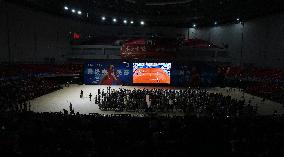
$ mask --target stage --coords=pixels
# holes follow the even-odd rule
[[[77,111],[81,114],[97,113],[102,114],[126,114],[139,115],[143,115],[143,113],[125,112],[103,111],[100,110],[94,99],[97,94],[98,89],[103,89],[106,91],[109,86],[95,85],[70,85],[70,87],[65,87],[62,89],[46,95],[40,97],[30,101],[31,105],[31,110],[35,112],[59,112],[65,109],[69,111],[69,105],[71,101],[76,114]],[[257,103],[258,113],[262,115],[272,115],[275,110],[277,110],[279,114],[284,114],[284,109],[282,104],[267,100],[263,102],[261,98],[245,93],[241,92],[239,89],[235,89],[229,90],[229,88],[209,88],[208,91],[212,93],[220,93],[224,95],[229,95],[235,99],[241,100],[245,99],[247,104],[251,99],[251,103],[254,107]],[[137,89],[171,89],[179,90],[182,88],[166,87],[162,87],[140,86],[111,86],[112,89],[116,89],[123,88],[132,90]],[[80,96],[80,92],[82,89],[84,92],[84,96],[81,100]],[[166,114],[183,115],[183,113],[163,113],[161,114]],[[92,93],[93,97],[91,102],[89,99],[89,94]]]

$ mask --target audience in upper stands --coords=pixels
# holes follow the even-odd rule
[[[221,86],[226,86],[240,88],[244,89],[247,92],[251,94],[269,99],[282,103],[284,103],[284,69],[270,69],[252,68],[230,67],[220,67],[219,69],[219,73],[220,73],[225,77],[221,79],[223,83],[218,83],[223,85]]]
[[[59,75],[68,75],[73,74],[71,75],[77,74],[75,75],[81,74],[83,68],[83,64],[36,64],[17,64],[15,65],[1,65],[0,68],[0,80],[1,78],[14,77],[19,77],[36,76],[40,76]]]
[[[256,82],[261,82],[280,83],[284,84],[284,69],[269,69],[255,68],[251,68],[233,67],[221,67],[222,71],[227,79],[232,80],[239,79],[237,80]]]

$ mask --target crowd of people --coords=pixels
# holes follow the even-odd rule
[[[193,89],[189,88],[180,90],[160,89],[142,89],[144,90],[138,89],[130,90],[126,89],[122,89],[115,90],[108,87],[106,91],[98,89],[98,95],[95,96],[95,100],[101,110],[127,111],[144,112],[181,112],[216,117],[237,117],[247,113],[250,114],[256,113],[256,108],[255,108],[249,104],[245,106],[245,101],[242,101],[233,99],[229,96],[224,96],[220,94],[209,93],[205,90],[199,89]]]
[[[53,81],[43,78],[38,78],[34,77],[32,78],[16,79],[14,80],[10,79],[0,80],[0,94],[1,92],[0,99],[0,111],[25,111],[30,110],[31,107],[29,101],[40,96],[50,93],[61,88],[59,84]]]
[[[131,156],[227,156],[262,157],[283,154],[284,138],[283,134],[284,128],[284,118],[276,113],[270,116],[261,116],[257,114],[257,109],[244,100],[236,100],[229,96],[210,93],[206,89],[186,88],[178,90],[172,89],[137,89],[131,90],[120,88],[115,90],[110,87],[105,90],[98,89],[97,95],[80,91],[80,98],[88,97],[90,101],[94,100],[101,110],[112,111],[124,111],[150,113],[154,114],[141,114],[134,116],[127,114],[99,115],[101,114],[82,115],[75,111],[71,102],[69,106],[70,113],[65,108],[63,113],[32,113],[29,101],[40,96],[50,93],[61,88],[60,84],[46,78],[31,77],[23,79],[0,79],[0,152],[6,156],[26,156],[30,155],[45,156]],[[263,86],[247,88],[254,93],[260,90]],[[264,86],[264,90],[268,88],[280,90],[277,86]],[[169,117],[153,113],[169,113]],[[184,113],[180,117],[170,113]],[[69,82],[65,85],[69,87]]]
[[[270,117],[232,118],[214,119],[207,117],[186,116],[182,117],[138,117],[126,115],[113,116],[105,115],[67,115],[56,113],[29,113],[10,113],[0,114],[0,152],[5,156],[51,156],[55,157],[70,156],[79,156],[83,157],[98,156],[172,156],[207,156],[260,157],[276,156],[283,154],[284,128],[283,117]]]

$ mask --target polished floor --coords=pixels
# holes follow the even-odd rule
[[[106,92],[107,86],[82,85],[72,85],[69,87],[65,87],[62,89],[46,95],[42,96],[31,101],[31,110],[37,112],[59,112],[65,109],[69,111],[69,106],[70,102],[71,102],[75,111],[83,114],[95,113],[104,114],[109,114],[128,113],[126,112],[103,111],[99,110],[98,105],[94,101],[94,97],[97,93],[99,89],[105,89]],[[263,102],[262,98],[256,97],[246,93],[244,93],[236,89],[229,90],[229,88],[212,88],[207,91],[214,93],[221,93],[224,95],[229,95],[236,99],[241,100],[245,99],[246,103],[248,103],[250,99],[253,106],[257,105],[258,110],[259,114],[266,115],[271,115],[276,109],[279,114],[284,114],[284,110],[283,105],[272,101],[267,100]],[[117,89],[121,88],[134,89],[144,88],[149,89],[158,88],[177,89],[179,88],[167,87],[156,87],[126,86],[111,86],[112,89]],[[80,99],[80,92],[82,89],[84,92],[84,98]],[[92,101],[90,101],[88,96],[91,92],[93,96]],[[142,113],[133,113],[133,112],[129,114],[140,115]],[[181,114],[180,112],[175,114]]]

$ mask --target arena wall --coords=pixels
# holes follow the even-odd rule
[[[133,27],[127,26],[100,26],[83,22],[77,19],[66,18],[66,17],[55,16],[45,13],[36,11],[9,3],[2,3],[0,10],[0,29],[2,30],[0,33],[0,48],[1,46],[0,62],[9,62],[9,45],[10,45],[11,62],[43,62],[54,57],[55,62],[64,62],[66,59],[65,55],[72,50],[69,41],[70,32],[78,32],[82,34],[90,34],[98,36],[107,36],[118,35],[116,36],[124,35],[124,36],[136,34],[143,36],[152,33],[158,33],[166,36],[173,37],[179,34],[186,34],[186,29],[165,27],[157,27],[137,26]],[[9,40],[10,44],[8,44]]]
[[[210,41],[218,45],[228,45],[228,49],[229,55],[234,65],[252,65],[260,67],[284,67],[284,53],[282,52],[284,49],[284,14],[273,15],[245,22],[245,24],[235,24],[223,25],[215,27],[201,28],[194,29],[190,28],[152,27],[104,26],[98,26],[69,18],[57,16],[32,10],[24,7],[2,2],[0,8],[0,41],[0,62],[9,62],[10,59],[13,62],[33,62],[35,63],[48,61],[53,58],[55,62],[63,63],[66,59],[66,55],[72,50],[69,41],[70,32],[79,32],[83,34],[90,34],[100,36],[124,35],[123,36],[138,34],[142,36],[151,33],[158,33],[166,36],[170,36],[174,37],[178,34],[182,34],[187,38],[199,38]]]
[[[228,25],[197,29],[191,28],[188,29],[188,36],[191,38],[199,38],[210,41],[218,45],[228,45],[229,54],[232,59],[232,63],[236,65],[253,65],[259,67],[284,67],[284,43],[284,14],[278,14],[245,22],[244,25],[240,24],[232,24]],[[242,38],[242,33],[243,35],[243,41]]]

